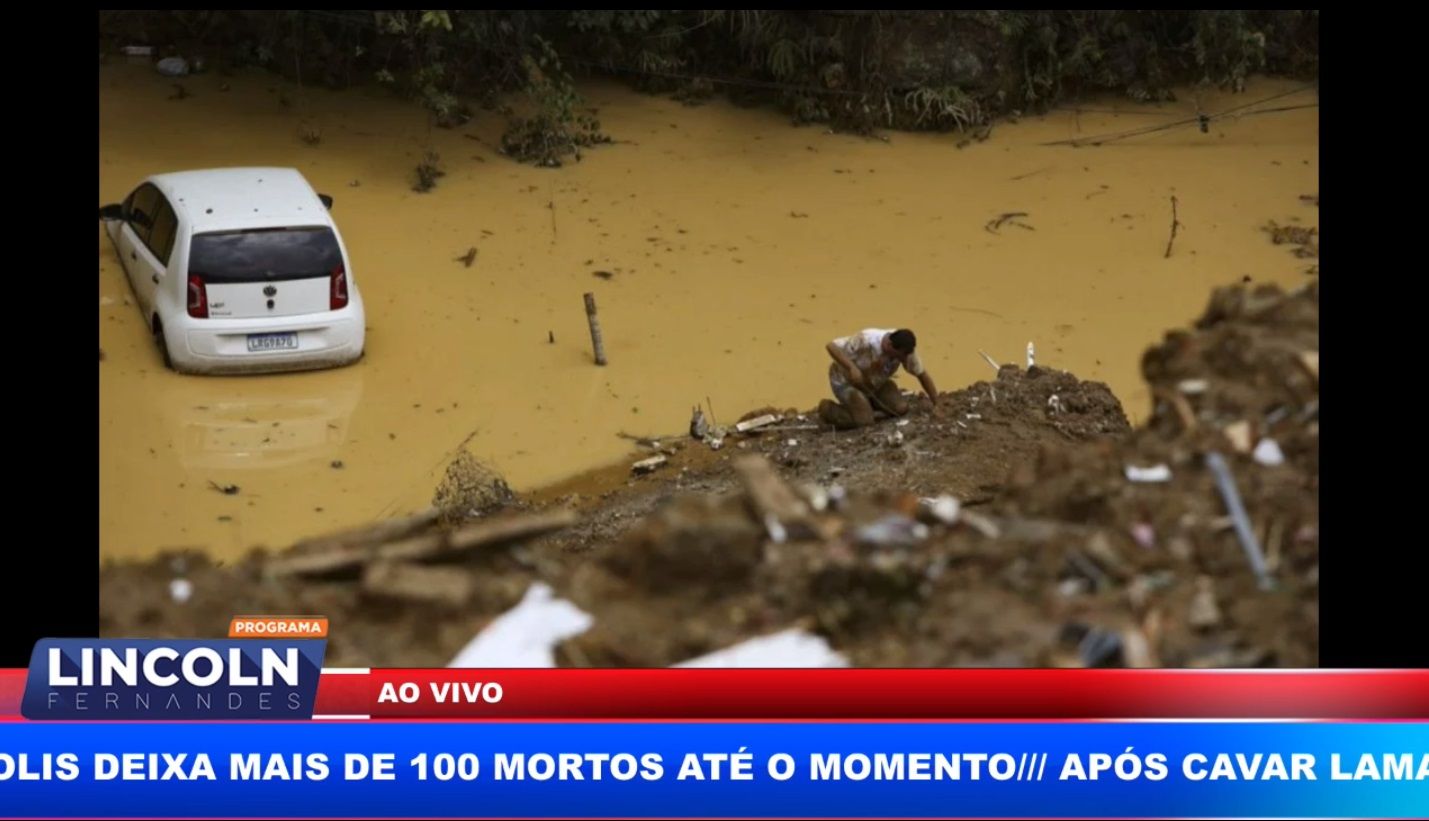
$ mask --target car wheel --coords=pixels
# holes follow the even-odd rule
[[[170,370],[176,370],[170,356],[165,333],[161,325],[156,320],[154,334],[155,341],[159,349],[164,366]]]

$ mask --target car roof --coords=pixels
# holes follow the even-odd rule
[[[270,167],[245,167],[185,171],[155,175],[147,179],[164,194],[180,217],[186,218],[194,232],[243,229],[284,225],[332,225],[330,215],[311,185],[297,169]]]

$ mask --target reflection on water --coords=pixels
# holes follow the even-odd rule
[[[313,461],[337,460],[348,437],[351,418],[362,396],[362,370],[347,368],[337,380],[305,380],[298,387],[271,380],[174,379],[166,382],[159,404],[167,426],[172,432],[180,461],[186,472],[271,470]]]
[[[459,442],[524,490],[625,457],[629,443],[615,434],[667,435],[685,428],[690,407],[709,396],[722,420],[759,406],[812,407],[828,391],[826,341],[862,328],[908,326],[917,330],[922,360],[945,390],[991,376],[979,348],[1001,361],[1022,361],[1030,339],[1039,363],[1109,383],[1135,419],[1149,406],[1138,370],[1141,351],[1167,330],[1198,316],[1213,287],[1244,279],[1299,286],[1308,266],[1259,230],[1267,221],[1316,227],[1319,211],[1299,198],[1319,191],[1317,109],[1218,119],[1207,134],[1192,126],[1080,149],[1046,143],[1185,119],[1289,91],[1275,106],[1314,101],[1314,93],[1284,82],[1258,81],[1243,95],[1191,94],[1162,108],[1063,110],[998,125],[991,140],[958,148],[958,135],[892,134],[887,142],[794,127],[775,112],[711,102],[696,109],[598,82],[583,89],[617,143],[585,153],[584,161],[555,171],[517,165],[494,152],[504,123],[491,114],[457,130],[429,130],[422,110],[383,91],[295,89],[266,74],[187,77],[190,98],[172,101],[172,82],[141,66],[100,67],[99,203],[118,202],[141,177],[160,171],[236,165],[293,165],[329,195],[368,308],[367,356],[341,371],[241,378],[181,377],[164,371],[102,228],[99,237],[100,549],[104,556],[138,555],[173,546],[203,546],[223,557],[425,505]],[[596,292],[609,367],[592,365],[582,293]],[[447,173],[431,193],[413,193],[413,170],[429,140]],[[322,127],[322,144],[309,147],[297,135],[304,120]],[[1171,258],[1165,257],[1174,194],[1181,224]],[[1011,211],[1027,214],[995,232],[985,227]]]

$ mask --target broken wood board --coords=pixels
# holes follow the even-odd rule
[[[322,576],[350,572],[363,565],[377,561],[430,561],[456,558],[466,551],[479,547],[534,537],[571,526],[579,519],[574,511],[559,510],[542,513],[508,516],[477,522],[449,532],[436,531],[378,545],[339,545],[327,549],[282,556],[269,561],[266,568],[268,575],[276,577],[299,576]]]
[[[780,417],[772,414],[765,414],[765,415],[737,423],[735,427],[736,431],[740,433],[744,433],[768,426],[780,421]]]
[[[379,561],[368,566],[362,577],[362,588],[365,593],[381,597],[434,604],[457,608],[469,601],[474,590],[474,581],[465,571],[454,567],[442,567],[386,561]]]
[[[440,511],[432,507],[411,515],[383,520],[375,523],[362,525],[328,534],[299,541],[293,545],[293,550],[305,552],[330,550],[346,546],[369,545],[384,543],[403,538],[432,525],[437,519]]]
[[[743,483],[749,503],[756,518],[770,530],[776,541],[781,541],[780,532],[784,537],[809,538],[817,535],[808,503],[798,495],[796,491],[781,478],[768,460],[761,456],[751,455],[734,460],[734,468]]]

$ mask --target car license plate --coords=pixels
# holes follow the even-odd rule
[[[288,333],[260,334],[250,334],[247,338],[247,347],[249,352],[258,352],[280,350],[296,350],[298,346],[297,332]]]

